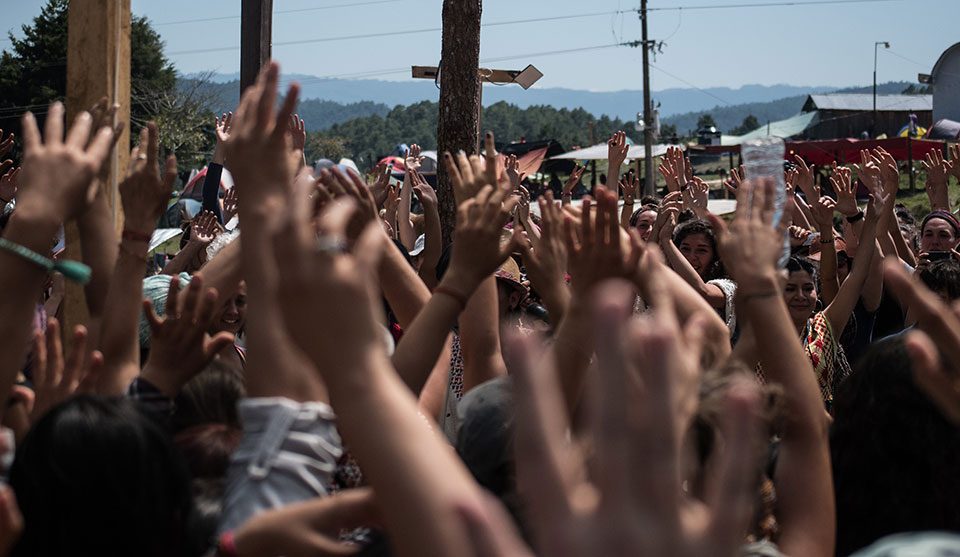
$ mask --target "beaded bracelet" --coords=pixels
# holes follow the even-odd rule
[[[28,248],[15,243],[0,237],[0,248],[8,251],[48,271],[56,271],[62,274],[66,278],[74,282],[85,285],[90,281],[91,275],[91,271],[90,267],[80,262],[67,260],[59,261],[54,261]]]

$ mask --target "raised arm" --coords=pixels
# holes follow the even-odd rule
[[[380,248],[387,247],[378,239],[381,232],[368,226],[355,247],[356,257],[338,250],[316,250],[317,237],[307,211],[296,209],[305,196],[291,203],[291,215],[276,237],[276,265],[281,269],[278,296],[287,328],[316,368],[323,369],[340,431],[363,468],[364,475],[376,491],[384,523],[390,535],[392,548],[399,555],[467,555],[469,535],[453,511],[461,505],[480,505],[478,488],[460,461],[418,414],[415,399],[393,370],[385,352],[379,322],[381,318],[373,277]],[[353,205],[333,204],[319,220],[322,238],[343,238]]]
[[[571,204],[572,200],[572,192],[579,182],[586,169],[586,166],[582,166],[578,164],[571,173],[563,187],[562,191],[561,200],[562,205],[565,206]]]
[[[542,224],[540,236],[524,234],[520,243],[525,267],[533,288],[541,297],[549,313],[551,324],[555,327],[562,322],[570,303],[570,293],[565,280],[567,269],[567,254],[563,236],[563,216],[559,207],[555,204],[552,192],[548,192],[538,200]]]
[[[715,285],[705,282],[673,242],[674,220],[667,220],[659,230],[659,245],[669,266],[715,309],[722,309],[726,307],[726,297],[722,289]]]
[[[159,167],[159,140],[157,126],[151,122],[141,131],[140,146],[131,153],[130,169],[120,188],[125,220],[124,231],[113,276],[110,282],[109,304],[103,322],[101,344],[104,362],[97,387],[99,393],[111,396],[121,395],[140,372],[140,361],[138,327],[141,311],[143,279],[146,271],[149,240],[170,195],[173,182],[176,178],[176,159],[172,156],[166,160],[162,178]]]
[[[241,201],[238,207],[243,233],[240,243],[242,272],[247,284],[248,315],[245,332],[248,351],[245,370],[248,397],[285,397],[299,402],[308,401],[327,402],[328,396],[324,384],[303,353],[290,339],[276,301],[279,276],[275,265],[267,264],[274,259],[271,236],[279,225],[280,211],[285,207],[287,191],[294,178],[294,171],[289,159],[290,153],[289,125],[300,89],[294,84],[276,113],[278,67],[272,63],[259,77],[257,83],[246,90],[234,117],[233,127],[225,148]],[[316,287],[304,284],[305,291]]]
[[[779,233],[771,225],[774,183],[747,180],[739,189],[737,216],[729,228],[718,217],[711,217],[718,235],[723,260],[739,286],[740,316],[752,324],[764,373],[768,382],[782,385],[784,393],[785,417],[775,478],[778,501],[777,520],[780,526],[779,549],[789,555],[827,556],[833,554],[835,535],[835,510],[828,442],[828,419],[823,407],[816,376],[802,347],[783,301],[776,266],[782,246]]]
[[[96,198],[87,210],[76,219],[79,235],[83,260],[91,269],[91,280],[84,289],[89,318],[87,342],[92,346],[98,346],[101,325],[108,295],[109,283],[117,257],[117,237],[112,215],[107,202],[106,193],[109,165],[103,165],[97,179],[98,185]],[[105,96],[91,111],[95,128],[112,127],[114,131],[114,147],[125,124],[121,122],[114,125],[114,121],[117,105],[108,107]]]
[[[886,197],[877,199],[875,195],[871,195],[871,200],[867,210],[857,252],[857,259],[864,264],[855,265],[841,286],[836,297],[827,307],[825,311],[826,316],[834,332],[838,335],[843,331],[860,298],[871,267],[870,263],[877,248],[876,236],[881,216],[886,209],[885,204],[892,201]]]
[[[422,177],[415,173],[414,176],[416,183],[413,188],[423,208],[424,214],[424,246],[420,268],[418,272],[420,278],[428,288],[433,289],[437,284],[436,269],[442,254],[442,235],[441,224],[438,209],[438,201],[434,189]]]
[[[838,262],[834,241],[833,217],[835,206],[835,202],[827,196],[822,196],[813,208],[814,216],[820,235],[820,278],[824,303],[829,304],[835,299],[840,287],[840,283],[837,273]]]
[[[636,194],[639,190],[639,178],[636,174],[628,173],[624,178],[619,181],[619,187],[623,197],[623,205],[621,211],[620,222],[620,226],[626,229],[630,227],[630,220],[634,209]]]
[[[564,236],[573,291],[568,310],[556,333],[553,347],[559,381],[568,412],[572,414],[576,409],[581,398],[587,369],[596,341],[590,318],[590,291],[604,279],[634,277],[642,251],[638,236],[633,232],[624,240],[617,216],[617,195],[599,186],[596,191],[597,203],[595,211],[589,198],[584,200],[582,215],[578,223],[569,215],[564,222]]]
[[[516,199],[509,195],[509,190],[496,185],[485,185],[476,198],[463,204],[458,212],[457,226],[454,235],[454,250],[450,267],[429,301],[406,331],[392,358],[397,373],[414,393],[419,393],[435,364],[450,331],[460,313],[464,311],[473,293],[497,268],[509,255],[513,248],[513,243],[500,247],[500,231],[509,218]]]
[[[410,218],[410,213],[413,190],[416,178],[415,174],[422,165],[421,149],[419,145],[413,144],[404,162],[405,168],[404,180],[400,192],[400,199],[397,214],[397,228],[400,241],[408,251],[412,250],[416,241],[416,237],[413,225]]]
[[[8,356],[0,359],[0,400],[7,400],[22,363],[22,356],[32,334],[32,318],[50,270],[20,253],[14,245],[44,256],[49,254],[50,242],[63,222],[84,212],[96,193],[92,185],[94,177],[103,164],[109,152],[113,134],[109,127],[98,130],[92,143],[87,144],[92,124],[91,116],[86,111],[79,115],[64,141],[63,122],[64,106],[57,101],[47,112],[45,138],[41,139],[34,116],[28,112],[23,119],[24,147],[23,173],[20,177],[23,187],[18,196],[18,206],[3,232],[3,245],[0,249],[0,298],[0,351]]]

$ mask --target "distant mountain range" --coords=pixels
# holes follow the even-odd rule
[[[721,130],[728,130],[740,124],[747,115],[752,114],[762,123],[783,119],[797,114],[808,94],[838,91],[838,87],[824,86],[764,85],[746,85],[737,89],[718,87],[704,89],[678,88],[653,91],[653,99],[659,106],[662,124],[674,124],[682,132],[693,129],[700,114],[711,113]],[[356,117],[385,114],[394,106],[411,104],[426,100],[438,101],[439,91],[430,81],[398,82],[374,80],[325,79],[303,74],[284,75],[284,81],[298,81],[301,85],[301,112],[311,131],[321,130]],[[522,108],[539,105],[571,109],[582,108],[597,116],[606,115],[632,122],[642,107],[642,91],[595,92],[561,88],[534,88],[525,91],[518,87],[501,87],[485,86],[483,98],[485,106],[504,101]],[[211,74],[209,87],[219,100],[211,108],[217,111],[229,110],[238,103],[239,74]],[[878,88],[880,93],[900,93],[910,84],[897,82],[884,84]],[[869,92],[870,88],[844,89],[844,91]],[[188,74],[184,79],[188,81],[197,76]]]

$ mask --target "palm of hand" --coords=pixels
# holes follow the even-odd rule
[[[17,176],[19,173],[20,169],[18,168],[8,172],[1,177],[0,178],[0,200],[5,200],[9,201],[16,197],[18,186]]]
[[[720,243],[720,248],[722,259],[736,282],[741,283],[748,283],[751,277],[760,275],[768,271],[772,272],[783,248],[782,237],[770,226],[758,221],[735,220],[728,228],[728,232]]]

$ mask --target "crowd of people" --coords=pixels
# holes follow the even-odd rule
[[[621,171],[628,152],[623,132],[608,141],[610,187],[598,186],[578,204],[570,202],[583,170],[578,168],[560,192],[530,196],[515,157],[499,157],[492,133],[486,133],[483,154],[445,153],[440,156],[458,209],[451,243],[443,241],[438,193],[420,172],[420,147],[411,146],[398,184],[384,166],[366,176],[328,161],[307,166],[296,83],[278,100],[279,67],[271,62],[232,113],[217,119],[217,148],[201,182],[202,211],[186,223],[177,254],[156,258],[149,246],[177,178],[176,158],[161,159],[157,125],[143,127],[119,189],[124,224],[117,234],[106,194],[107,164],[120,130],[105,101],[65,128],[62,103],[49,107],[42,135],[32,113],[23,115],[22,160],[0,169],[0,346],[0,393],[6,401],[0,438],[0,555],[313,556],[317,555],[568,556],[630,555],[701,556],[955,555],[960,549],[960,490],[953,487],[960,458],[960,226],[950,207],[949,180],[960,179],[960,148],[927,157],[927,187],[932,211],[918,223],[898,203],[899,164],[884,150],[864,151],[859,165],[832,167],[825,182],[800,158],[785,166],[786,207],[777,219],[778,180],[734,170],[726,184],[738,201],[732,219],[710,213],[709,188],[678,148],[663,158],[664,196],[639,199],[639,178]],[[75,226],[82,261],[68,260],[57,246],[64,226]],[[224,168],[232,175],[233,188],[220,188]],[[12,148],[13,138],[0,143],[0,160]]]

